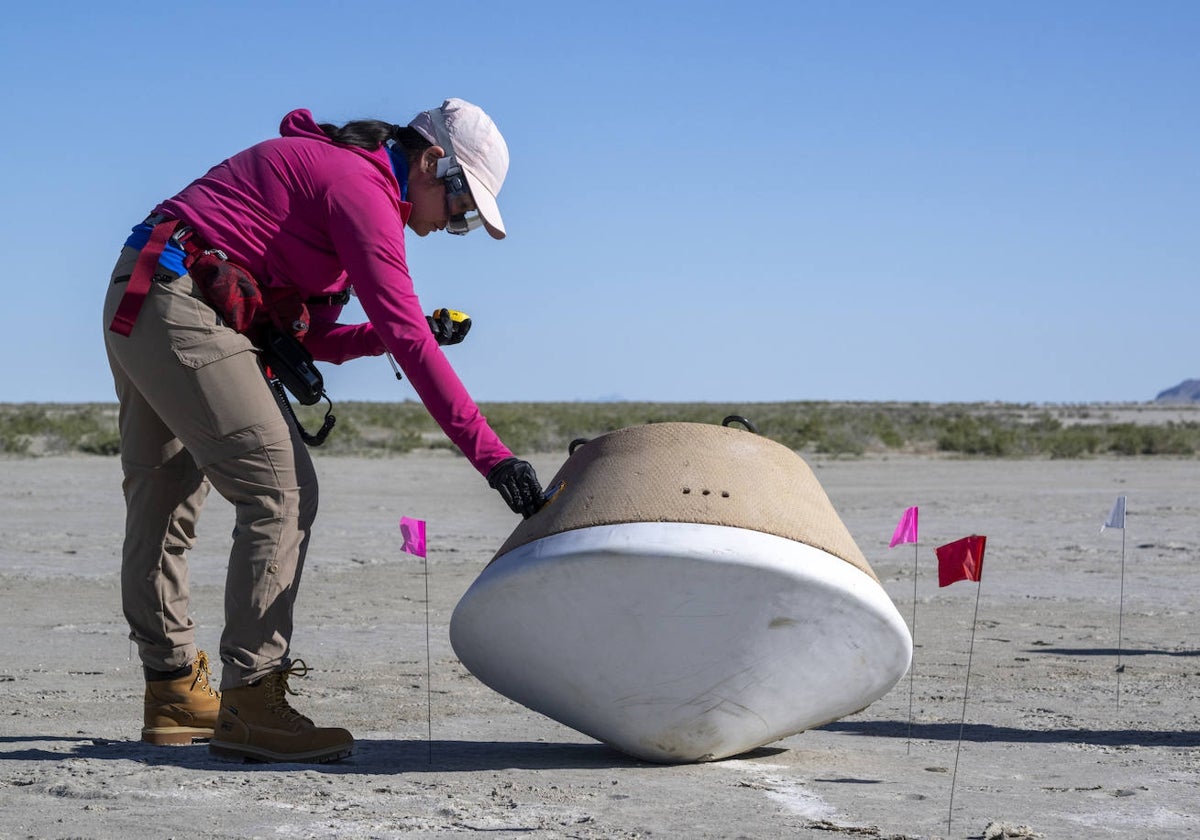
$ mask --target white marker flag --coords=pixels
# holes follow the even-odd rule
[[[1120,529],[1124,530],[1125,524],[1126,502],[1126,497],[1123,495],[1117,498],[1107,519],[1101,527],[1101,533],[1107,528]]]

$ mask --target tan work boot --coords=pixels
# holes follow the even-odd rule
[[[297,694],[288,687],[289,676],[305,676],[309,669],[302,660],[295,660],[287,670],[270,673],[251,685],[227,689],[222,694],[220,711],[209,749],[214,755],[270,762],[290,762],[321,763],[335,760],[352,754],[354,743],[352,735],[346,729],[316,727],[312,721],[292,708],[288,702],[286,694]]]
[[[171,680],[147,680],[144,698],[144,726],[142,730],[142,741],[158,745],[184,745],[205,741],[212,737],[220,706],[220,694],[211,687],[208,655],[200,650],[189,674]]]

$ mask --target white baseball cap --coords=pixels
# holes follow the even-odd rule
[[[462,168],[485,228],[494,239],[504,239],[506,232],[496,199],[506,176],[509,164],[509,154],[505,140],[492,120],[480,107],[461,99],[451,98],[445,100],[440,108],[455,156]],[[430,112],[422,112],[408,124],[433,144],[441,145]]]

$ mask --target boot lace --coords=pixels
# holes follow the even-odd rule
[[[198,687],[209,695],[214,697],[219,698],[220,694],[211,687],[211,675],[209,659],[205,651],[198,651],[197,658],[194,669],[194,678],[191,686],[191,690],[197,690]]]
[[[267,692],[267,707],[288,721],[300,719],[311,723],[311,720],[291,707],[286,695],[298,696],[298,692],[291,689],[288,684],[288,679],[292,676],[305,677],[310,670],[303,660],[298,659],[290,662],[288,669],[269,674],[264,678]]]

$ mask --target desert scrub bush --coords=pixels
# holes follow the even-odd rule
[[[1046,435],[1041,447],[1051,458],[1060,459],[1076,458],[1093,455],[1099,452],[1103,443],[1103,435],[1094,427],[1077,425],[1064,427]]]
[[[29,453],[31,446],[31,439],[27,436],[4,433],[0,433],[0,453],[15,455],[24,455]]]
[[[848,426],[843,426],[829,430],[816,442],[815,451],[820,454],[835,455],[862,455],[866,448],[861,436]]]
[[[5,408],[4,417],[5,430],[7,434],[17,436],[29,436],[46,431],[49,427],[49,421],[46,408],[34,405],[19,405]]]
[[[82,436],[76,446],[79,451],[88,454],[105,456],[120,455],[120,436],[116,429],[110,430],[99,430],[93,433]]]
[[[1123,455],[1191,455],[1196,453],[1200,442],[1200,425],[1193,423],[1181,423],[1169,422],[1163,426],[1141,426],[1130,423],[1116,424],[1107,428],[1109,442],[1108,451]]]
[[[820,410],[811,408],[806,410],[798,410],[794,416],[774,423],[768,423],[766,427],[771,430],[770,436],[786,447],[797,451],[801,451],[823,440],[826,435],[825,420]],[[768,433],[762,425],[759,430]]]
[[[893,418],[889,413],[881,410],[874,410],[867,416],[866,433],[880,444],[885,449],[895,450],[903,448],[906,442],[904,436],[897,428]]]
[[[572,439],[593,438],[621,428],[659,422],[692,422],[718,425],[729,415],[746,417],[761,434],[795,451],[851,456],[878,451],[940,452],[994,458],[1031,457],[1072,458],[1103,456],[1193,456],[1200,452],[1200,422],[1158,422],[1155,411],[1144,411],[1145,420],[1116,423],[1105,409],[1058,409],[991,403],[934,404],[924,403],[795,402],[779,403],[686,403],[626,402],[484,403],[479,406],[506,444],[519,453],[566,452]],[[113,404],[0,404],[0,454],[19,456],[76,452],[110,455],[118,452],[117,407]],[[419,401],[391,403],[337,402],[332,410],[338,421],[325,446],[313,450],[314,454],[389,456],[424,448],[455,450]],[[320,427],[327,407],[323,402],[315,406],[294,406],[303,425],[312,433]]]
[[[6,406],[2,415],[3,429],[0,433],[0,450],[13,454],[25,454],[30,451],[34,438],[47,429],[44,410],[29,406]]]
[[[1007,428],[996,418],[980,418],[964,413],[957,413],[946,420],[937,438],[938,451],[998,457],[1014,454],[1017,449],[1017,436],[1013,428]]]
[[[1036,436],[1049,436],[1063,428],[1063,424],[1059,419],[1048,412],[1043,411],[1037,414],[1028,424],[1027,428],[1030,434]]]
[[[62,453],[75,451],[109,455],[119,452],[116,407],[96,404],[66,405],[51,404],[47,405],[22,404],[0,407],[0,451],[16,454],[28,454],[35,450],[47,454]]]

